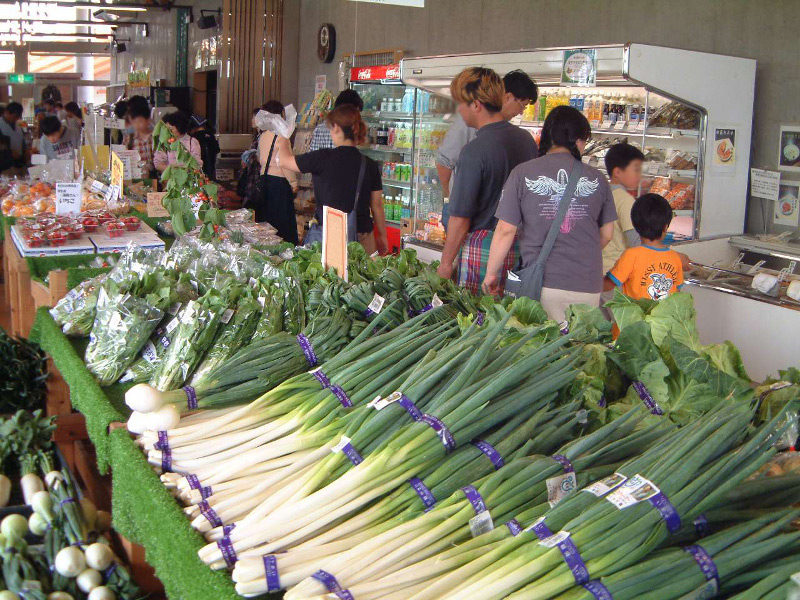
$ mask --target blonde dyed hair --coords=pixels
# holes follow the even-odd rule
[[[475,101],[479,102],[490,112],[499,112],[502,108],[505,89],[501,77],[492,69],[481,67],[471,67],[462,71],[451,81],[450,88],[452,98],[458,103],[465,103],[470,104]]]

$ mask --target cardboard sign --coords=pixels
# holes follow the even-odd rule
[[[116,186],[118,190],[118,197],[123,197],[125,168],[124,162],[116,152],[112,152],[111,159],[111,185],[112,187]]]
[[[31,154],[31,164],[35,166],[38,165],[43,165],[47,163],[47,159],[46,155],[42,154]]]
[[[79,182],[60,182],[56,184],[56,215],[66,215],[80,213],[82,206],[82,184]]]
[[[324,205],[323,213],[322,265],[325,269],[332,268],[346,281],[348,280],[347,269],[347,242],[348,238],[347,213]]]
[[[169,213],[163,206],[162,202],[167,192],[151,192],[147,194],[147,215],[150,217],[169,217]]]
[[[751,168],[751,195],[754,197],[775,201],[779,199],[780,176],[780,172],[760,169],[755,168]]]

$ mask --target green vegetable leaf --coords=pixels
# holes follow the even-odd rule
[[[748,381],[741,380],[726,373],[716,368],[713,363],[677,340],[673,336],[668,336],[665,341],[665,349],[678,370],[686,376],[699,382],[708,384],[717,397],[726,397],[731,394],[747,396],[752,394]]]
[[[716,368],[732,376],[746,380],[750,379],[747,373],[739,351],[731,341],[726,341],[720,344],[716,344],[705,346],[702,353],[705,357],[709,359]]]
[[[653,341],[661,348],[667,335],[671,335],[677,341],[696,351],[700,351],[699,335],[696,328],[696,312],[693,305],[693,297],[687,292],[679,292],[668,297],[655,304],[644,319],[650,323]]]
[[[548,320],[547,314],[539,302],[530,298],[522,296],[513,300],[510,308],[513,312],[512,321],[516,321],[525,326],[543,324]]]
[[[593,307],[583,304],[577,304],[569,307],[566,314],[570,332],[576,333],[578,339],[585,342],[589,342],[606,341],[610,340],[612,324],[605,316],[600,308]]]
[[[628,326],[639,321],[643,321],[646,314],[651,309],[654,302],[647,300],[636,300],[626,296],[616,289],[612,300],[605,305],[611,311],[620,330],[624,330]]]
[[[216,201],[218,198],[218,185],[214,183],[207,183],[202,186],[203,189],[210,198]]]

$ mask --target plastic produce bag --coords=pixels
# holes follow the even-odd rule
[[[262,131],[268,131],[288,139],[294,131],[295,127],[297,112],[293,105],[285,106],[285,118],[280,115],[261,110],[254,116],[254,122],[257,128]]]
[[[60,327],[65,335],[79,337],[89,335],[95,320],[98,295],[103,282],[107,279],[107,274],[103,274],[94,278],[85,281],[81,283],[63,297],[50,311],[51,316]]]

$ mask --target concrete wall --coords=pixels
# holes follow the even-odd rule
[[[409,8],[340,0],[287,0],[287,4],[298,1],[301,6],[298,23],[286,22],[284,28],[297,26],[300,33],[298,86],[297,93],[301,102],[313,97],[315,74],[327,74],[329,87],[335,86],[339,61],[345,53],[398,47],[415,56],[454,53],[507,50],[564,45],[591,45],[608,43],[637,42],[753,58],[758,61],[752,164],[776,169],[779,124],[800,124],[800,72],[797,68],[797,41],[800,30],[800,2],[793,0],[674,0],[667,2],[634,0],[629,3],[609,0],[426,0],[426,8]],[[324,66],[316,57],[316,31],[325,22],[333,23],[337,31],[337,52],[333,63]],[[763,231],[760,201],[754,201],[749,208],[748,231]],[[771,213],[767,206],[768,222]]]

